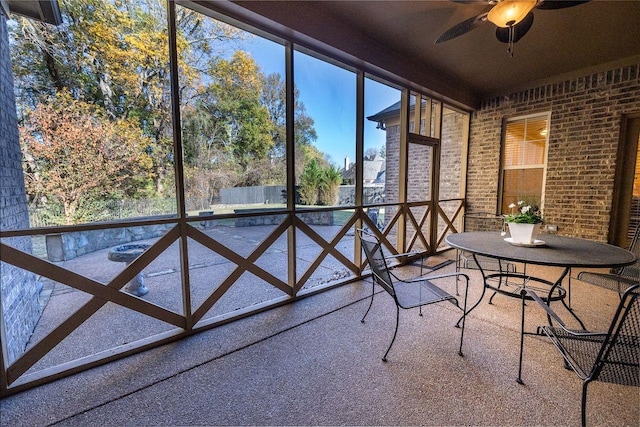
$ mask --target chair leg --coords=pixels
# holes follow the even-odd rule
[[[459,349],[459,353],[458,351],[459,356],[464,356],[462,349],[464,334],[464,330],[466,318],[467,303],[468,289],[468,279],[465,280],[467,280],[465,292],[465,298],[463,306],[463,312],[461,330],[460,344]]]
[[[588,379],[583,382],[582,392],[581,409],[581,425],[584,427],[586,426],[586,409],[587,391],[587,387],[590,381],[589,379]]]
[[[502,277],[503,271],[502,264],[501,260],[498,260],[500,275],[498,280],[498,284],[497,288],[500,289],[502,285],[503,275]],[[496,295],[498,293],[494,291],[490,298],[489,299],[488,304],[492,305],[493,303],[493,299]],[[506,275],[507,273],[507,279],[506,279],[508,282],[508,276],[509,270],[508,272],[508,267],[507,265]]]
[[[372,290],[370,302],[368,307],[362,319],[361,318],[361,323],[365,323],[365,319],[370,310],[372,306],[375,293],[375,285],[372,281]]]
[[[568,305],[570,309],[571,307],[571,268],[569,268],[567,276],[568,276],[568,285],[567,289]]]
[[[494,304],[492,303],[493,299],[497,293],[498,292],[494,292],[491,296],[488,302],[488,304]]]
[[[525,316],[525,309],[526,305],[525,300],[526,291],[523,290],[521,293],[522,303],[521,320],[520,341],[519,362],[518,377],[516,381],[520,384],[524,384],[522,377],[522,368],[523,356],[524,338]]]
[[[394,334],[391,342],[389,346],[382,359],[385,362],[387,362],[387,356],[396,338],[398,330],[399,322],[399,316],[400,310],[397,304],[396,306],[396,322]]]
[[[455,272],[458,273],[460,272],[460,263],[461,251],[458,249],[456,249],[456,263]],[[456,296],[460,295],[459,294],[459,285],[458,287],[459,276],[456,276]]]

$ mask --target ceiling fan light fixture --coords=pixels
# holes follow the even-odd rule
[[[487,15],[487,19],[498,27],[502,27],[504,28],[511,27],[523,20],[532,9],[536,6],[537,0],[502,0],[491,9]]]

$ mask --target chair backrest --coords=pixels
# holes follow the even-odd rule
[[[590,379],[600,381],[633,386],[640,386],[640,284],[636,284],[628,289],[622,297],[608,333],[607,338],[603,344],[597,358]]]
[[[640,279],[640,245],[638,245],[638,241],[640,233],[640,226],[638,226],[635,231],[629,249],[632,252],[636,255],[636,261],[635,263],[625,267],[618,273],[623,276],[633,278]]]
[[[380,223],[379,220],[379,207],[371,208],[372,207],[368,208],[367,209],[366,213],[368,217],[369,217],[376,227],[376,228],[381,229]]]
[[[382,250],[380,241],[373,234],[359,228],[357,231],[367,259],[373,274],[374,280],[395,298],[395,292],[392,277],[388,270],[388,267]]]

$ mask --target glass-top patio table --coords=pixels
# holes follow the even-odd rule
[[[548,304],[553,301],[560,301],[584,329],[584,324],[564,301],[567,292],[562,286],[562,282],[572,268],[614,268],[632,264],[636,258],[632,252],[609,244],[577,238],[545,234],[538,236],[544,243],[528,246],[522,246],[509,243],[500,232],[490,231],[466,232],[448,235],[445,240],[451,247],[471,253],[483,277],[484,284],[482,294],[476,303],[468,310],[467,314],[477,307],[483,299],[487,289],[508,296],[520,299],[532,299],[523,292],[525,288],[532,287],[533,282],[544,287],[535,289],[546,294],[544,301]],[[562,271],[555,282],[521,273],[505,270],[489,274],[482,267],[476,256],[484,256],[500,260],[539,265],[561,267]],[[520,371],[522,363],[522,341],[520,347]],[[517,381],[522,384],[520,372]],[[522,332],[524,334],[524,315],[523,317]]]

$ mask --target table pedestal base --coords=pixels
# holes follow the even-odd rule
[[[483,278],[484,284],[482,293],[478,301],[467,311],[467,315],[479,305],[484,298],[487,290],[494,291],[488,303],[491,303],[495,295],[499,294],[522,300],[522,307],[521,338],[519,354],[519,364],[518,377],[516,381],[520,384],[524,384],[521,377],[524,339],[524,334],[538,334],[524,331],[524,313],[525,301],[533,301],[533,298],[528,295],[524,290],[531,289],[541,294],[547,296],[541,298],[548,305],[553,301],[560,301],[564,306],[580,324],[584,328],[584,324],[573,311],[565,302],[567,291],[561,286],[562,282],[567,275],[570,269],[566,267],[555,282],[521,273],[505,272],[486,274],[474,254],[474,260],[478,266]],[[552,323],[551,316],[548,316],[548,321],[551,326]],[[496,286],[490,281],[497,282]]]

